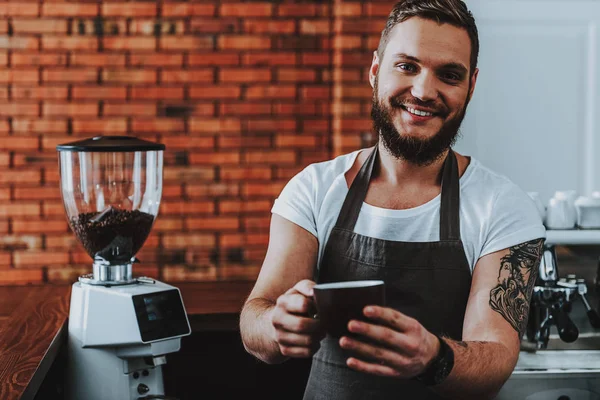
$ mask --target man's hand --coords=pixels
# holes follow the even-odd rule
[[[310,280],[302,280],[278,298],[271,314],[271,322],[273,326],[272,338],[279,346],[281,354],[288,357],[299,358],[307,358],[312,356],[318,349],[320,340],[325,336],[320,327],[319,321],[313,318],[316,311],[313,299],[313,286],[316,284]]]
[[[356,354],[357,358],[353,357],[348,358],[347,364],[350,368],[367,373],[376,375],[403,378],[410,378],[420,374],[437,355],[440,347],[437,337],[425,329],[418,321],[392,309],[376,306],[368,306],[363,310],[364,315],[375,323],[373,324],[355,320],[350,321],[348,325],[349,331],[358,337],[351,338],[346,336],[342,337],[339,342],[341,347]]]

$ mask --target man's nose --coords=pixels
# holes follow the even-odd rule
[[[414,77],[412,84],[411,94],[416,98],[423,101],[435,100],[437,98],[438,94],[435,77],[431,72],[423,71]]]

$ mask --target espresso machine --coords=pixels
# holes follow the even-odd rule
[[[60,187],[69,226],[92,259],[92,273],[80,277],[72,286],[68,331],[67,364],[65,388],[66,398],[70,400],[127,400],[174,399],[164,395],[162,367],[166,362],[167,354],[179,351],[182,337],[192,333],[179,289],[175,287],[147,277],[133,277],[133,265],[139,261],[134,257],[148,237],[159,210],[162,191],[163,161],[164,145],[128,136],[104,136],[59,145]]]

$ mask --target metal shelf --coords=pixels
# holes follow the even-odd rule
[[[546,230],[546,245],[600,245],[600,230],[596,229],[574,229],[570,230]]]

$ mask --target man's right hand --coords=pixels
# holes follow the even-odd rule
[[[271,322],[274,329],[271,337],[278,345],[282,355],[294,358],[309,358],[318,350],[320,341],[325,335],[321,328],[318,320],[314,318],[316,311],[313,299],[313,288],[315,282],[308,280],[302,280],[278,298],[271,314]]]

